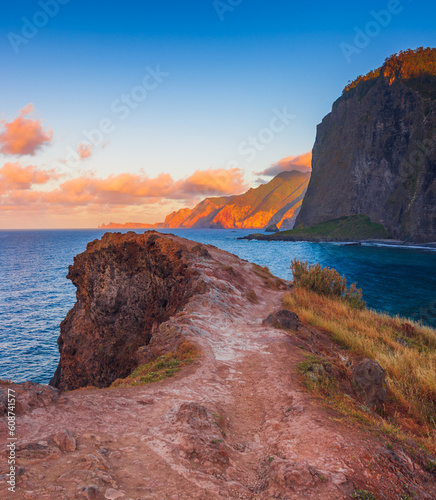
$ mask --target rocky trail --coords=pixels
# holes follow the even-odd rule
[[[297,373],[297,364],[304,359],[304,351],[296,347],[291,333],[261,324],[269,313],[280,308],[284,291],[265,287],[265,278],[254,272],[252,264],[208,246],[207,251],[195,258],[195,267],[208,286],[208,292],[198,295],[170,320],[186,338],[200,346],[201,354],[196,361],[173,377],[156,383],[135,387],[78,390],[63,393],[52,403],[34,407],[17,417],[17,454],[19,463],[16,493],[9,493],[5,482],[6,428],[3,422],[0,436],[2,449],[0,499],[59,500],[80,498],[95,499],[168,499],[175,500],[232,498],[247,499],[333,499],[350,498],[356,488],[372,491],[376,498],[401,499],[403,482],[416,483],[415,498],[435,498],[435,484],[407,456],[399,457],[387,449],[382,439],[342,421],[305,390]],[[254,290],[259,300],[257,304],[247,299],[247,290]],[[183,241],[191,253],[193,244]]]

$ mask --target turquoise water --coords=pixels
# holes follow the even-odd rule
[[[61,230],[57,231],[0,231],[0,378],[9,378],[15,381],[31,380],[47,384],[55,370],[59,358],[56,340],[59,335],[59,325],[75,302],[75,288],[65,277],[75,255],[84,251],[88,242],[101,237],[105,230]],[[291,279],[290,262],[294,257],[334,268],[347,277],[349,282],[357,282],[369,307],[395,315],[411,317],[436,327],[436,251],[417,248],[404,248],[338,245],[329,243],[273,242],[238,240],[237,238],[251,233],[246,230],[171,230],[174,234],[219,247],[249,261],[268,266],[273,273],[285,279]]]

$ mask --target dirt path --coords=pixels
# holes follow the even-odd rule
[[[399,498],[401,480],[379,459],[386,454],[386,448],[376,439],[340,422],[304,391],[295,367],[304,357],[303,352],[295,347],[286,332],[262,326],[262,320],[273,310],[279,307],[283,293],[265,289],[259,279],[251,284],[261,298],[260,304],[252,304],[241,294],[228,289],[229,300],[224,302],[222,293],[204,295],[202,307],[184,311],[181,320],[189,337],[201,346],[202,358],[172,379],[136,388],[75,391],[64,395],[52,406],[37,409],[18,419],[20,474],[15,495],[9,493],[1,482],[0,499],[57,500],[83,498],[181,500],[227,498],[331,499],[350,498],[356,481],[363,481],[385,492],[380,498]],[[64,428],[77,438],[77,450],[63,453],[54,445],[53,436]],[[236,271],[248,276],[249,264],[216,252],[224,265],[232,265]],[[210,275],[218,289],[228,285],[212,276],[212,270]],[[432,498],[431,494],[421,493],[420,498]]]

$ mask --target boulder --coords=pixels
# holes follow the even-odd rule
[[[293,312],[285,309],[281,309],[272,313],[263,321],[263,325],[267,326],[271,326],[275,328],[287,330],[298,330],[299,324],[299,317]]]
[[[54,436],[54,440],[57,445],[60,449],[61,451],[65,451],[72,452],[76,450],[76,440],[67,430],[63,430],[58,433]]]
[[[96,500],[100,497],[100,493],[97,487],[92,485],[92,486],[83,487],[80,493],[82,497],[83,497],[88,500]]]
[[[276,224],[272,224],[272,225],[267,226],[264,231],[267,232],[274,233],[279,232],[279,229]]]
[[[373,408],[380,408],[385,403],[387,395],[385,377],[385,372],[381,366],[377,362],[370,359],[364,359],[353,368],[353,379],[352,379],[359,394],[365,402],[366,405]]]
[[[125,494],[122,492],[118,490],[112,489],[114,488],[110,488],[106,490],[104,498],[110,500],[116,500],[125,497]]]

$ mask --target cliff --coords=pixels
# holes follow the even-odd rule
[[[128,376],[139,363],[140,349],[146,347],[159,326],[184,307],[193,294],[197,293],[198,280],[191,258],[187,258],[187,247],[174,240],[162,237],[152,231],[143,236],[131,232],[126,235],[107,233],[102,239],[89,243],[86,251],[75,258],[67,276],[77,288],[77,302],[61,325],[61,334],[58,340],[60,359],[58,368],[50,384],[62,390],[69,390],[90,385],[98,387],[109,386],[115,379]]]
[[[254,189],[251,189],[242,195],[207,198],[192,208],[184,208],[167,216],[164,223],[159,223],[154,225],[130,223],[124,224],[110,223],[99,227],[104,229],[151,228],[166,228],[170,229],[183,228],[223,228],[228,229],[245,228],[262,229],[268,226],[275,225],[279,228],[289,228],[293,227],[297,213],[301,206],[302,200],[306,191],[310,176],[310,172],[286,171],[279,174],[269,182]]]
[[[172,228],[224,228],[228,229],[243,228],[254,228],[261,229],[273,224],[279,228],[283,225],[289,228],[290,221],[300,206],[306,190],[310,176],[308,172],[291,171],[280,173],[269,182],[238,196],[215,198],[207,198],[191,210],[187,209],[170,214],[165,221],[165,227]]]
[[[297,218],[296,225],[310,226],[347,216],[362,215],[368,216],[373,223],[381,224],[393,238],[415,242],[436,242],[436,49],[420,49],[393,56],[379,69],[359,78],[346,87],[342,96],[336,101],[330,114],[326,116],[318,127],[316,140],[313,151],[312,175],[301,210]]]

